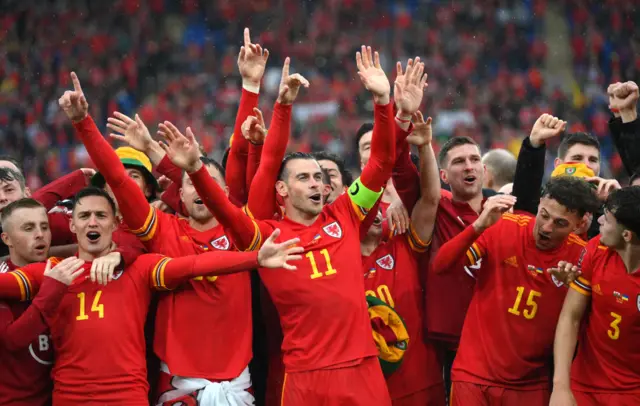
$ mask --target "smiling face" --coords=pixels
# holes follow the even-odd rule
[[[379,209],[375,218],[372,224],[368,230],[367,233],[367,237],[371,239],[375,239],[379,238],[382,234],[383,230],[382,223],[383,225],[383,218],[382,211]]]
[[[318,160],[319,165],[326,170],[329,176],[331,185],[331,191],[328,198],[326,202],[330,203],[336,200],[344,191],[344,186],[342,176],[339,169],[338,165],[334,162],[330,160]]]
[[[361,165],[362,169],[366,165],[370,157],[370,149],[372,137],[372,130],[362,135],[358,143],[358,147]]]
[[[323,186],[321,169],[317,161],[313,159],[292,159],[286,162],[286,166],[283,172],[286,175],[284,180],[279,180],[276,184],[276,191],[283,197],[287,213],[296,212],[304,217],[311,217],[316,216],[322,211],[323,205],[322,196]]]
[[[15,209],[5,221],[5,226],[2,237],[4,242],[9,248],[11,259],[15,265],[22,266],[31,263],[46,261],[51,241],[51,233],[46,210],[42,207],[27,207]]]
[[[481,159],[480,151],[477,145],[471,144],[464,144],[453,147],[447,154],[446,165],[444,165],[440,172],[441,177],[444,182],[450,185],[452,193],[458,198],[462,200],[469,200],[477,196],[482,193],[482,187],[484,179],[484,173],[485,169]]]
[[[571,211],[554,199],[545,196],[541,198],[536,218],[533,232],[537,248],[541,250],[550,250],[560,246],[571,233],[579,227],[583,218],[576,211]]]
[[[199,223],[205,223],[212,219],[213,215],[207,208],[198,194],[189,176],[185,173],[183,176],[182,186],[180,192],[181,199],[190,218]],[[207,165],[206,167],[208,172],[211,176],[225,192],[228,196],[228,188],[227,188],[222,175],[216,167],[212,165]]]
[[[101,196],[91,195],[83,197],[76,202],[71,219],[70,228],[77,238],[79,251],[82,253],[86,253],[94,257],[98,257],[108,253],[112,245],[112,234],[115,230],[117,226],[115,214],[111,206],[105,197]]]

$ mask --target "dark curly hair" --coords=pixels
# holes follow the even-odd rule
[[[347,169],[344,160],[338,156],[334,154],[324,151],[317,152],[313,152],[311,155],[318,161],[323,160],[327,160],[335,163],[341,175],[343,185],[348,186],[353,182],[353,177],[351,173]]]
[[[613,215],[619,223],[636,234],[636,236],[640,236],[640,186],[631,186],[613,191],[608,197],[605,205],[605,209],[613,214]]]
[[[577,177],[567,176],[559,176],[550,179],[543,189],[541,196],[555,200],[570,211],[576,212],[581,216],[588,212],[592,213],[598,211],[601,206],[601,203],[597,196],[593,187],[584,180]]]

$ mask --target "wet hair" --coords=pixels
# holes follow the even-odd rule
[[[10,182],[17,181],[19,184],[21,189],[24,191],[26,186],[25,179],[22,173],[15,170],[11,168],[0,167],[0,182]]]
[[[335,154],[323,151],[319,151],[311,154],[317,161],[323,160],[327,160],[335,163],[341,175],[343,185],[350,185],[353,181],[353,177],[346,167],[344,160]]]
[[[456,147],[464,145],[474,145],[480,149],[478,144],[474,140],[469,137],[465,136],[457,136],[451,138],[442,146],[438,156],[438,162],[440,167],[443,168],[447,165],[447,159],[449,151]]]
[[[92,186],[83,189],[78,192],[75,196],[72,208],[72,212],[75,212],[76,208],[78,205],[81,199],[88,197],[95,196],[102,197],[106,199],[114,215],[116,214],[116,207],[115,203],[105,190]]]
[[[0,154],[0,161],[5,161],[9,162],[13,164],[21,171],[22,171],[22,169],[17,159],[16,160],[13,156],[5,154]]]
[[[569,211],[575,212],[581,217],[588,212],[594,213],[601,207],[601,203],[596,195],[594,188],[588,183],[580,178],[569,176],[559,176],[550,179],[544,187],[541,196],[555,200]]]
[[[283,181],[287,179],[289,175],[289,171],[287,167],[290,161],[299,159],[306,160],[313,160],[317,162],[313,155],[303,152],[292,152],[285,155],[280,167],[277,179]]]
[[[588,133],[582,132],[577,132],[565,135],[562,139],[558,148],[558,158],[565,160],[567,154],[569,149],[576,144],[580,144],[596,148],[600,156],[600,144],[597,138],[592,135]]]
[[[30,198],[23,198],[12,202],[3,208],[0,212],[2,227],[4,229],[6,229],[6,222],[16,210],[23,209],[40,208],[46,211],[45,207],[41,203],[34,199]]]
[[[373,123],[369,122],[362,124],[359,128],[356,133],[356,142],[355,146],[357,151],[359,152],[359,143],[362,137],[367,133],[373,130]]]
[[[638,237],[640,237],[640,186],[630,186],[621,189],[615,190],[609,195],[605,204],[605,209],[611,213],[621,225],[633,232]]]

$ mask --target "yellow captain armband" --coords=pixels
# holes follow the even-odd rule
[[[361,181],[359,176],[352,184],[347,193],[348,193],[351,200],[354,204],[367,210],[372,208],[383,192],[383,189],[377,192],[374,191],[366,187]]]

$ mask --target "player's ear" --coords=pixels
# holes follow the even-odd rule
[[[559,158],[555,158],[554,161],[554,168],[560,165],[561,163],[562,165],[562,160]]]
[[[0,236],[4,244],[9,247],[12,247],[11,242],[9,235],[5,232],[1,232]]]
[[[69,220],[69,223],[70,231],[74,234],[78,233],[74,223],[73,216],[73,214]]]
[[[25,187],[24,192],[24,196],[27,198],[31,197],[32,195],[29,187]]]
[[[281,197],[286,197],[288,194],[288,188],[285,182],[281,180],[278,180],[275,185],[276,191]]]
[[[445,184],[449,184],[446,171],[442,169],[440,169],[440,178]]]
[[[630,243],[633,239],[633,232],[627,229],[624,229],[622,235],[623,238],[626,243]],[[4,239],[4,234],[6,233],[3,233],[3,241]]]

